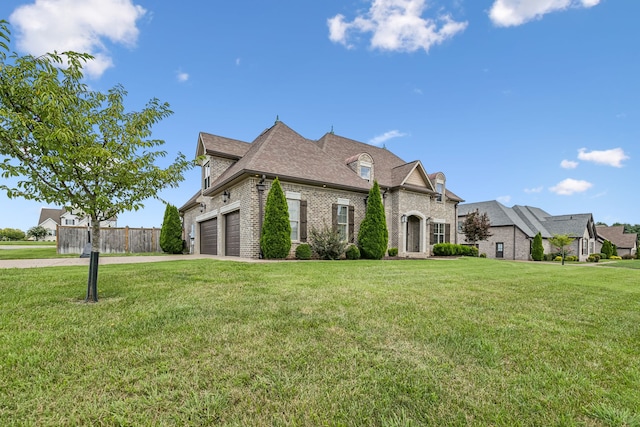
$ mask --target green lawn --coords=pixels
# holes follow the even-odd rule
[[[0,246],[51,246],[55,247],[57,242],[53,241],[0,241]]]
[[[65,257],[78,257],[78,254],[59,255],[55,246],[43,248],[35,247],[29,247],[14,249],[0,249],[0,260],[23,259],[45,259]]]
[[[100,267],[99,304],[83,304],[87,278],[87,267],[1,270],[0,274],[0,425],[105,425],[358,426],[485,425],[502,426],[640,426],[640,272],[634,269],[512,262],[465,258],[453,261],[432,260],[248,263],[196,260]]]

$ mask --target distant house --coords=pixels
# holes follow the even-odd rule
[[[619,256],[630,255],[635,255],[637,249],[638,237],[637,233],[624,233],[624,226],[596,226],[596,228],[599,239],[596,250],[600,253],[604,240],[608,240],[616,246],[616,251]]]
[[[263,132],[251,143],[200,132],[195,156],[202,156],[200,185],[196,193],[179,209],[183,219],[185,235],[195,253],[256,258],[260,256],[260,236],[266,198],[272,182],[277,176],[282,186],[287,200],[291,227],[292,254],[298,245],[307,241],[311,229],[331,228],[339,233],[345,242],[356,243],[360,224],[364,217],[369,192],[375,180],[379,183],[389,231],[389,247],[397,247],[400,257],[428,257],[434,243],[455,241],[456,206],[463,200],[446,188],[446,177],[442,172],[428,174],[420,161],[406,162],[388,150],[329,133],[318,140],[310,140],[300,135],[279,120]]]
[[[40,219],[39,217],[38,225],[48,230],[48,233],[44,240],[47,241],[55,241],[57,233],[57,226],[88,226],[90,217],[78,211],[67,210],[64,208],[41,208]],[[112,219],[101,222],[101,227],[117,227],[117,218]]]
[[[460,243],[465,243],[465,237],[462,231],[462,225],[467,215],[472,212],[487,213],[491,226],[490,231],[493,235],[486,241],[477,242],[480,253],[486,253],[487,257],[499,259],[524,260],[530,260],[532,242],[536,234],[540,232],[543,239],[544,253],[551,253],[558,251],[548,240],[555,235],[567,235],[575,239],[570,248],[570,254],[578,256],[580,261],[585,261],[591,253],[597,252],[596,242],[598,237],[592,214],[551,215],[540,208],[516,205],[510,208],[494,200],[485,202],[462,204],[458,206],[458,239]]]

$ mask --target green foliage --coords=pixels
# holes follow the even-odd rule
[[[172,114],[168,104],[152,98],[141,111],[125,112],[125,98],[127,93],[122,86],[116,85],[106,93],[92,90],[84,81],[83,64],[92,58],[89,54],[70,52],[45,54],[37,57],[9,52],[9,32],[5,21],[0,23],[0,42],[0,157],[5,158],[0,164],[1,177],[0,190],[4,190],[9,198],[20,197],[61,206],[72,206],[90,217],[92,225],[92,256],[89,269],[89,288],[97,289],[98,256],[100,249],[100,221],[109,219],[125,211],[141,209],[144,200],[157,197],[158,193],[168,187],[177,187],[185,171],[194,165],[179,153],[174,162],[163,168],[155,164],[168,153],[157,149],[165,141],[152,138],[152,126]],[[90,292],[92,300],[97,301],[97,290]],[[11,178],[18,178],[16,184]]]
[[[640,240],[638,243],[637,241],[636,252],[636,259],[639,259],[640,261]]]
[[[615,260],[620,260],[623,258],[617,255],[613,255],[608,259]]]
[[[16,241],[25,239],[26,235],[23,231],[19,229],[9,228],[0,229],[0,241]],[[45,228],[45,235],[47,233]]]
[[[291,247],[291,229],[287,201],[278,178],[273,181],[267,197],[265,209],[265,216],[261,232],[260,244],[264,257],[268,259],[282,259],[288,257]]]
[[[534,238],[532,246],[532,259],[535,261],[542,261],[544,257],[544,251],[541,233],[539,231]]]
[[[41,226],[35,226],[30,228],[27,232],[27,237],[32,237],[36,240],[44,239],[47,235],[48,234],[48,230]]]
[[[307,243],[303,243],[299,245],[298,245],[295,250],[295,255],[296,259],[303,260],[307,260],[311,259],[312,253],[311,246]]]
[[[345,252],[345,255],[346,259],[351,260],[356,260],[360,259],[361,255],[360,251],[356,245],[353,244],[349,244]]]
[[[480,253],[479,256],[481,258],[487,258],[487,254],[483,252],[484,253]]]
[[[388,254],[390,257],[394,257],[398,255],[398,249],[397,247],[396,247],[389,248],[388,253]]]
[[[612,256],[618,256],[617,247],[615,244],[612,244]]]
[[[160,237],[160,247],[164,252],[172,254],[178,254],[183,252],[184,246],[182,235],[182,225],[177,207],[170,204],[167,204],[162,225]]]
[[[562,264],[564,265],[565,256],[568,251],[567,245],[568,247],[575,239],[570,237],[566,235],[554,235],[549,241],[552,245],[559,249],[561,254],[562,260]]]
[[[380,259],[386,254],[388,243],[388,233],[385,213],[379,186],[376,180],[369,192],[365,216],[360,226],[358,237],[358,246],[362,257],[366,259]]]
[[[433,246],[433,252],[435,256],[469,256],[478,257],[478,251],[477,247],[473,246],[457,244],[449,243],[440,243]]]
[[[486,211],[480,214],[478,208],[474,211],[468,213],[462,224],[462,232],[465,236],[465,241],[474,244],[479,241],[487,240],[491,236],[490,229],[491,225]]]
[[[589,255],[587,259],[588,262],[594,262],[598,263],[601,258],[600,254],[594,254],[596,253]]]
[[[606,239],[603,243],[601,250],[601,253],[604,254],[604,258],[606,259],[610,258],[613,254],[613,247],[610,241]]]
[[[322,229],[318,230],[313,227],[309,234],[310,245],[313,251],[320,259],[327,260],[337,260],[344,254],[347,244],[342,238],[338,232],[325,225]]]
[[[563,261],[563,257],[561,256],[556,256],[553,260],[554,262],[558,262]]]

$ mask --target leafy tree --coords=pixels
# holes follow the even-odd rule
[[[172,254],[179,254],[183,252],[182,225],[177,207],[170,204],[167,204],[164,215],[160,237],[160,247],[164,252]]]
[[[270,259],[282,259],[287,257],[291,248],[291,229],[287,201],[278,178],[276,178],[272,184],[267,197],[265,208],[265,216],[261,232],[260,245],[264,257]]]
[[[613,248],[612,244],[609,240],[605,240],[603,243],[601,250],[601,253],[605,254],[606,258],[610,258],[613,254]]]
[[[385,213],[379,186],[376,180],[370,190],[368,195],[365,216],[360,226],[358,237],[358,245],[362,258],[369,259],[379,259],[383,258],[387,250],[388,242],[388,232]]]
[[[532,248],[532,259],[535,261],[542,261],[544,258],[544,251],[541,233],[539,231],[534,238]]]
[[[568,246],[575,240],[567,235],[555,235],[548,240],[552,245],[560,250],[562,255],[562,266],[565,262],[566,253],[568,252]]]
[[[24,240],[26,236],[24,231],[23,233],[23,231],[19,229],[9,228],[3,228],[5,229],[0,229],[0,241],[2,240],[9,241],[13,241]]]
[[[490,229],[491,225],[486,211],[480,214],[478,208],[474,211],[468,213],[462,225],[462,232],[465,236],[465,241],[466,241],[474,245],[479,241],[487,240],[491,236]]]
[[[165,156],[166,152],[157,150],[165,141],[150,138],[152,126],[172,113],[167,104],[153,98],[140,112],[124,112],[124,100],[127,93],[119,84],[106,93],[91,90],[83,81],[83,64],[93,58],[87,54],[71,52],[49,53],[39,57],[17,55],[8,51],[9,31],[5,21],[0,21],[0,155],[6,158],[0,165],[3,178],[21,177],[16,185],[11,186],[6,180],[0,186],[10,198],[19,197],[72,207],[87,214],[91,220],[91,253],[86,301],[97,301],[98,262],[100,247],[100,221],[108,219],[128,210],[137,210],[143,207],[143,200],[154,197],[164,188],[175,187],[184,179],[182,173],[193,165],[181,153],[166,169],[155,165],[156,160]]]
[[[617,247],[615,244],[612,244],[612,256],[618,256]]]
[[[35,238],[36,241],[43,239],[47,236],[48,232],[48,230],[41,226],[35,226],[30,228],[27,232],[27,236]]]

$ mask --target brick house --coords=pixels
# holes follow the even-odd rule
[[[575,214],[554,216],[537,207],[515,205],[510,208],[494,200],[483,202],[461,204],[458,208],[458,239],[460,243],[466,243],[464,234],[462,234],[462,225],[467,215],[477,209],[480,214],[487,213],[491,226],[490,231],[492,235],[487,241],[477,242],[480,253],[485,253],[489,258],[519,260],[530,260],[532,243],[536,234],[540,232],[543,239],[544,253],[553,253],[558,251],[547,240],[555,235],[567,235],[575,240],[569,248],[569,254],[578,256],[580,261],[586,261],[589,255],[598,251],[596,246],[598,237],[592,214]]]
[[[292,257],[297,245],[308,240],[308,230],[329,227],[340,232],[348,242],[355,243],[365,212],[367,195],[375,180],[380,184],[389,232],[389,247],[397,247],[402,257],[428,257],[435,242],[454,241],[457,206],[462,200],[446,188],[446,178],[442,172],[428,175],[420,161],[406,162],[388,150],[328,133],[318,140],[307,140],[279,120],[250,143],[206,133],[198,135],[196,156],[202,158],[200,189],[179,210],[183,219],[185,238],[190,245],[190,253],[256,258],[260,256],[259,240],[267,194],[274,179],[278,177],[287,199],[292,230]]]
[[[619,256],[630,255],[635,255],[637,249],[638,237],[637,233],[624,233],[624,226],[620,225],[621,226],[596,226],[596,229],[599,239],[596,246],[596,251],[600,252],[605,239],[609,241],[616,246],[616,250]]]

